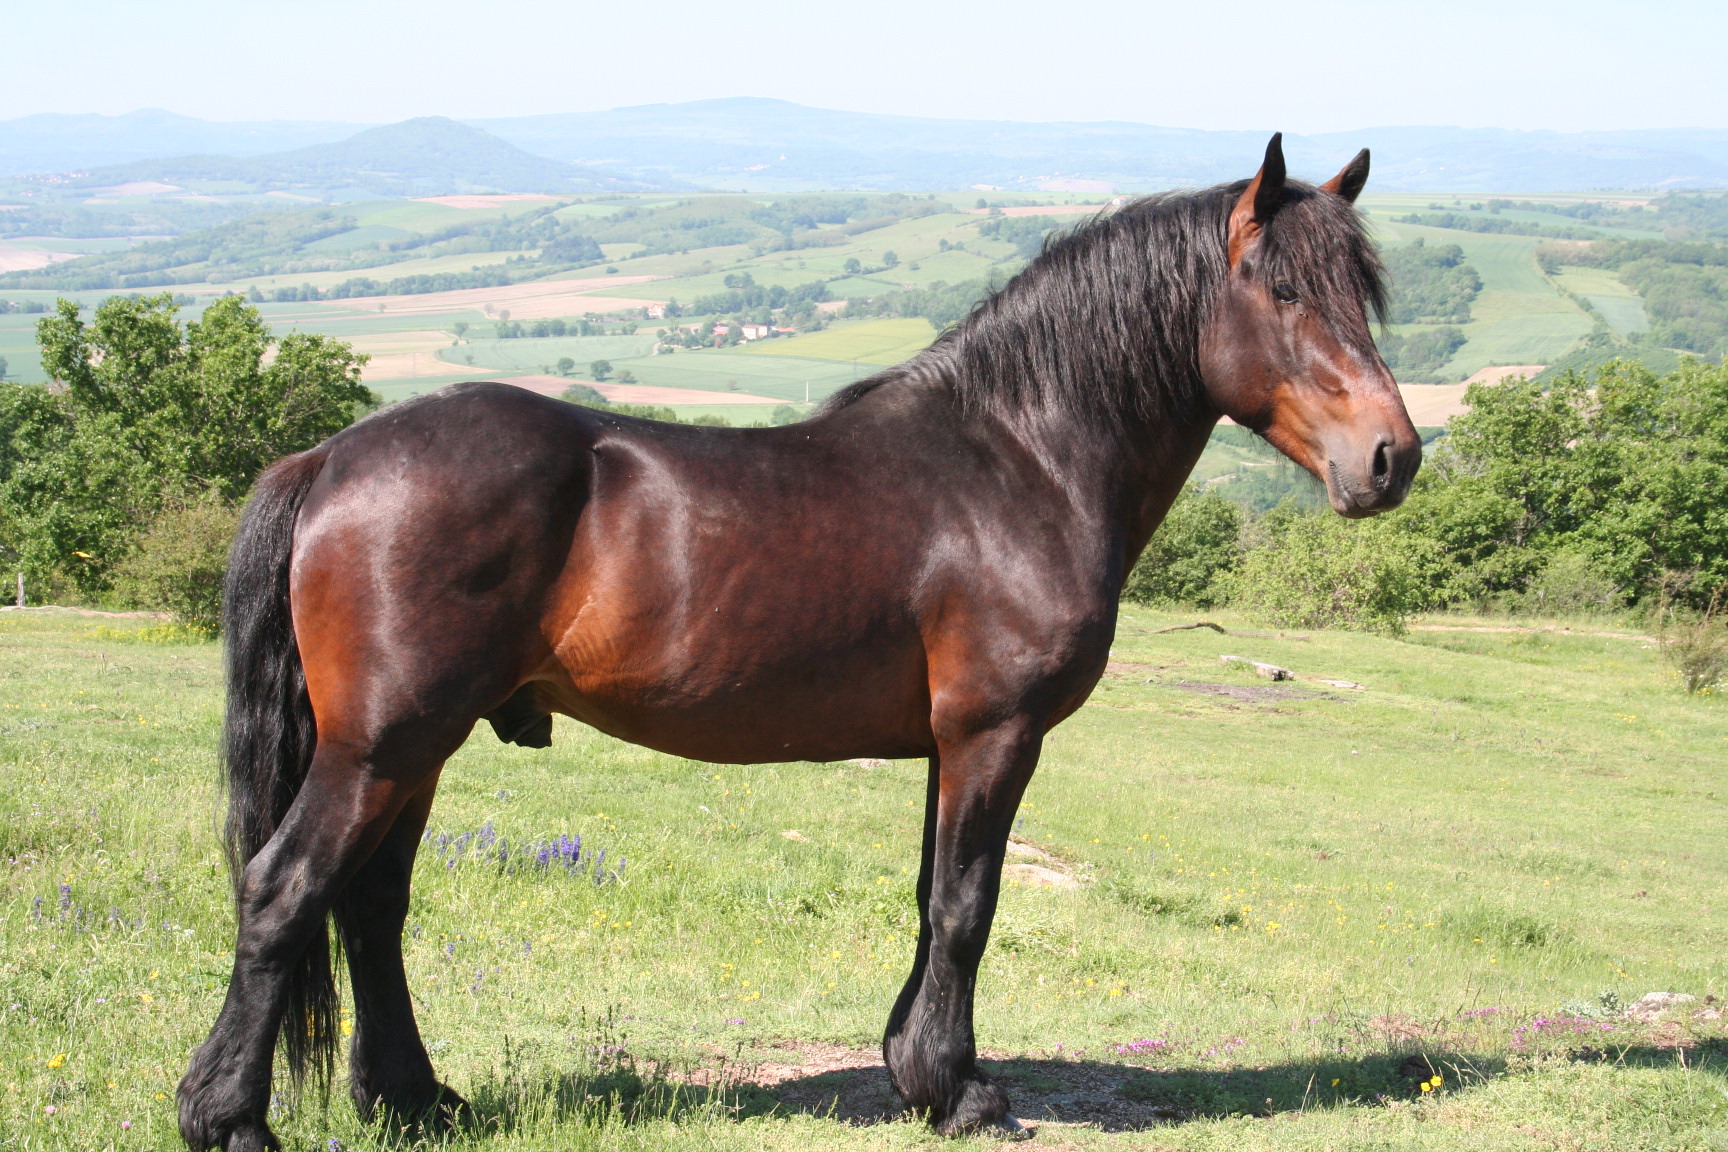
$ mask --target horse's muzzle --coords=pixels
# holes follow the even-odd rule
[[[1349,518],[1362,518],[1393,509],[1403,502],[1422,460],[1422,446],[1413,429],[1377,433],[1366,448],[1358,447],[1329,454],[1326,484],[1329,501],[1336,513]]]

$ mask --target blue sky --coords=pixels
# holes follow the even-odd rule
[[[1691,0],[1366,2],[1359,0],[1234,0],[1230,3],[1015,0],[962,4],[925,0],[733,4],[656,0],[645,3],[297,0],[267,4],[89,0],[70,6],[5,0],[0,22],[0,119],[47,111],[116,113],[152,106],[211,119],[326,119],[385,122],[416,115],[509,116],[738,95],[771,96],[826,107],[917,115],[1030,120],[1128,120],[1180,127],[1330,131],[1389,124],[1579,129],[1728,126],[1728,3]]]

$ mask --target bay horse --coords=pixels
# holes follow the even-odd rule
[[[1277,135],[1251,181],[1139,199],[1062,237],[920,355],[840,391],[803,423],[757,430],[677,426],[588,409],[497,383],[465,383],[385,408],[261,475],[233,547],[226,588],[228,844],[235,872],[238,936],[225,1005],[178,1089],[181,1134],[192,1148],[245,1152],[277,1146],[265,1119],[278,1040],[294,1078],[330,1075],[339,1028],[329,918],[353,982],[352,1097],[360,1110],[448,1124],[465,1106],[435,1075],[414,1019],[400,948],[412,866],[444,763],[484,717],[505,742],[547,746],[554,712],[669,755],[720,763],[928,758],[915,961],[885,1028],[885,1064],[903,1102],[945,1135],[1016,1126],[1006,1095],[975,1062],[972,993],[996,904],[1007,833],[1048,731],[1083,704],[1105,668],[1124,577],[1171,505],[1222,414],[1254,430],[1325,483],[1332,508],[1354,518],[1397,506],[1420,463],[1420,443],[1371,336],[1368,312],[1384,308],[1380,269],[1354,202],[1369,172],[1366,149],[1320,187],[1288,180]]]

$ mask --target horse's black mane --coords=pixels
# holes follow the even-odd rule
[[[837,409],[904,372],[936,371],[949,378],[964,410],[1003,414],[1032,407],[1054,408],[1106,427],[1159,420],[1193,409],[1202,394],[1198,357],[1201,328],[1228,269],[1227,222],[1248,181],[1199,190],[1145,197],[1050,239],[1041,255],[906,366],[854,384],[831,398],[824,410]],[[1358,213],[1342,198],[1290,180],[1284,205],[1264,229],[1251,268],[1267,286],[1288,282],[1344,343],[1364,350],[1373,346],[1363,307],[1382,317],[1385,306],[1383,274]]]

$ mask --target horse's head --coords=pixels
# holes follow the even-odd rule
[[[1227,222],[1229,270],[1201,339],[1200,367],[1207,394],[1215,408],[1256,432],[1325,483],[1332,508],[1346,517],[1364,517],[1399,505],[1421,461],[1421,446],[1391,374],[1378,353],[1370,333],[1368,311],[1383,306],[1380,269],[1353,204],[1369,173],[1366,149],[1319,188],[1286,180],[1280,135],[1273,136],[1261,170],[1242,190]]]

